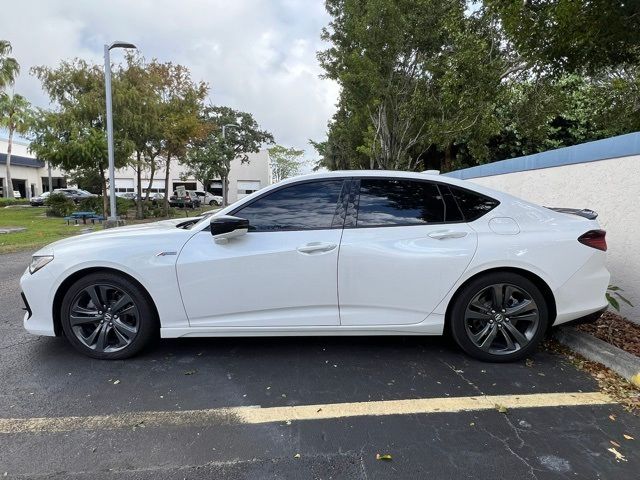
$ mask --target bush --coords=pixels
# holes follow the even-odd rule
[[[83,199],[79,202],[79,211],[93,211],[99,214],[103,214],[103,203],[101,195],[96,197],[90,197]]]
[[[126,216],[129,210],[135,209],[135,201],[127,198],[116,197],[116,208],[118,216]]]
[[[47,207],[46,216],[63,217],[68,216],[74,211],[75,207],[74,202],[63,194],[59,193],[52,193],[44,203]]]
[[[6,198],[0,197],[0,207],[8,206],[13,205],[22,205],[29,204],[29,201],[26,199],[22,199]]]

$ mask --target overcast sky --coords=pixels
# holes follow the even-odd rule
[[[211,102],[253,113],[260,125],[273,133],[277,143],[306,149],[308,159],[315,155],[307,139],[321,140],[325,137],[326,124],[335,109],[338,93],[336,83],[318,78],[322,72],[316,59],[316,51],[324,47],[319,37],[322,28],[329,20],[322,0],[21,0],[3,2],[0,38],[9,40],[23,69],[14,89],[38,106],[46,106],[49,101],[41,90],[39,81],[28,74],[33,65],[56,65],[62,59],[77,57],[102,63],[103,44],[122,39],[134,43],[145,57],[179,63],[190,67],[194,80],[203,80],[209,83]],[[116,51],[111,55],[114,62],[122,60],[122,52]]]

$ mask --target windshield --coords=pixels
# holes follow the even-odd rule
[[[210,210],[212,211],[203,212],[201,215],[184,220],[186,221],[181,222],[176,225],[177,228],[186,229],[190,229],[202,220],[210,217],[219,211],[217,210]]]

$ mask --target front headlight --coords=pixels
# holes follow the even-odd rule
[[[48,255],[36,256],[34,255],[29,266],[29,271],[31,275],[46,265],[54,259],[54,255]]]

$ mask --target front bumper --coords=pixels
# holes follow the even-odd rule
[[[22,290],[21,294],[25,305],[25,313],[23,319],[24,328],[30,333],[38,335],[51,336],[56,336],[52,312],[52,287],[54,280],[45,267],[32,275],[27,269],[21,278],[20,283]]]

